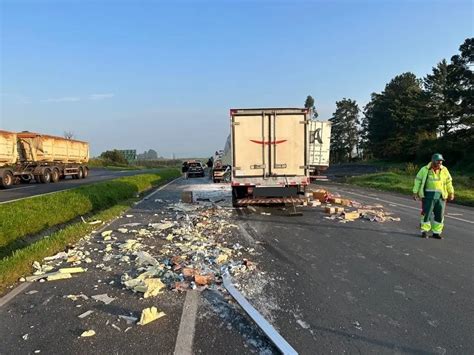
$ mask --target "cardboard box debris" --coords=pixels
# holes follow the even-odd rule
[[[202,286],[211,284],[214,279],[214,276],[210,274],[206,275],[197,274],[194,276],[194,280],[196,284]]]
[[[193,192],[191,191],[183,191],[181,195],[181,201],[184,203],[193,203]]]
[[[137,325],[145,325],[158,319],[166,315],[164,312],[159,312],[157,308],[153,306],[153,307],[143,309],[141,315],[140,320]]]
[[[329,206],[325,207],[325,212],[329,214],[335,214],[336,212],[336,208],[334,207],[327,207]]]
[[[351,212],[347,211],[345,212],[344,213],[344,218],[347,220],[354,220],[359,218],[360,216],[358,212],[357,211],[353,211]]]
[[[327,191],[325,190],[315,190],[317,191],[313,191],[313,199],[315,200],[319,200],[321,202],[325,202],[327,197]]]

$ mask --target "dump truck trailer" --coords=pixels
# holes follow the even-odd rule
[[[231,181],[233,202],[234,206],[239,206],[253,204],[281,203],[299,203],[309,181],[308,149],[310,114],[309,110],[302,108],[260,108],[256,109],[230,109],[231,131],[232,170]]]
[[[309,124],[309,144],[308,161],[310,176],[311,180],[325,177],[323,175],[329,166],[330,150],[331,127],[331,123],[326,121],[319,121],[311,120]]]
[[[6,188],[21,182],[27,183],[33,180],[43,183],[56,182],[68,176],[78,179],[87,177],[89,172],[87,164],[89,159],[89,145],[85,142],[31,132],[24,132],[16,133],[4,131],[0,131],[0,186]]]

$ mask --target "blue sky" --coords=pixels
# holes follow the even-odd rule
[[[45,1],[1,0],[0,128],[15,131],[27,130],[59,135],[71,130],[80,139],[90,141],[93,156],[107,149],[134,148],[141,152],[152,147],[164,156],[208,156],[223,146],[229,130],[228,108],[302,106],[308,93],[315,97],[321,120],[329,118],[335,109],[335,101],[345,97],[357,100],[361,107],[369,100],[371,92],[380,92],[392,77],[409,70],[420,76],[427,74],[436,63],[455,54],[465,38],[473,36],[473,6],[471,1],[272,1],[268,0],[222,1],[105,1],[77,0]]]

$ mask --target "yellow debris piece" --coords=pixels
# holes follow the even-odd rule
[[[57,271],[60,273],[67,273],[71,274],[75,273],[79,273],[86,272],[84,271],[86,270],[81,267],[73,267],[69,268],[61,268]]]
[[[139,320],[138,325],[145,325],[158,319],[166,315],[165,313],[161,311],[159,312],[157,308],[153,306],[153,307],[143,309],[141,315],[140,322]]]
[[[216,263],[220,264],[227,261],[228,257],[228,255],[224,254],[220,254],[216,259]]]
[[[166,287],[165,286],[160,279],[156,278],[151,278],[149,279],[145,279],[144,282],[146,286],[146,292],[144,292],[144,298],[153,297],[154,297],[161,293],[161,290]]]
[[[111,235],[113,231],[112,230],[108,230],[101,233],[102,238],[103,237],[106,237]]]
[[[71,278],[72,277],[70,273],[66,273],[56,272],[57,273],[52,273],[47,276],[47,280],[49,281],[53,281],[58,280]]]
[[[81,335],[81,337],[90,337],[95,335],[96,334],[94,330],[86,330],[88,331],[84,331]]]

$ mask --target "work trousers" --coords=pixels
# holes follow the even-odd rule
[[[422,232],[429,232],[431,229],[433,233],[437,234],[441,234],[444,226],[444,214],[446,201],[441,198],[423,198],[422,202],[421,229]]]

